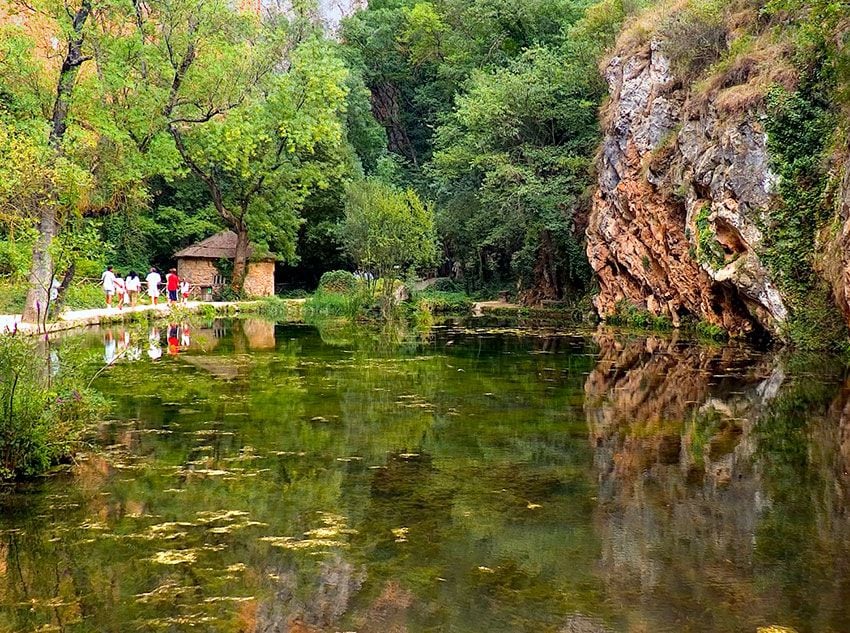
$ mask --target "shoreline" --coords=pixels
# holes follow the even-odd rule
[[[164,317],[171,313],[173,307],[166,304],[140,305],[121,309],[107,308],[65,311],[57,319],[42,326],[38,324],[21,322],[21,315],[0,315],[0,334],[10,334],[15,332],[27,335],[47,334],[80,328],[123,321],[132,316],[151,313]],[[248,300],[231,302],[207,302],[193,301],[176,305],[177,309],[196,313],[206,306],[210,306],[218,313],[226,314],[231,313],[237,314],[245,309],[262,304],[260,300]],[[295,307],[303,304],[305,299],[282,299],[282,301]]]

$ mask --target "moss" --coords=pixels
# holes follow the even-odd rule
[[[699,263],[706,265],[717,271],[725,265],[725,254],[721,246],[716,240],[714,231],[710,219],[711,211],[709,203],[705,203],[699,211],[695,219],[696,235],[696,258]]]

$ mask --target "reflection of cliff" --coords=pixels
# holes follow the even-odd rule
[[[587,377],[585,407],[599,482],[599,504],[596,520],[603,547],[600,571],[612,596],[625,604],[648,604],[630,611],[631,618],[644,618],[649,630],[677,621],[690,621],[695,605],[724,605],[740,617],[741,582],[752,559],[752,540],[762,504],[759,477],[750,464],[754,446],[750,431],[766,400],[773,396],[783,377],[770,358],[759,358],[744,349],[679,345],[676,341],[656,338],[617,340],[601,333],[596,340],[601,349],[597,368]],[[720,606],[696,630],[721,630],[725,611]]]

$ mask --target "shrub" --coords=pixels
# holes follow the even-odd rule
[[[354,292],[357,287],[357,280],[351,272],[343,270],[337,270],[324,273],[320,279],[318,288],[320,292],[344,294]]]
[[[373,295],[365,289],[359,288],[354,291],[344,294],[318,291],[304,303],[303,312],[305,321],[310,322],[319,321],[326,318],[346,318],[352,320],[368,316],[377,309]]]
[[[455,293],[465,292],[465,286],[456,280],[448,278],[439,278],[430,288],[436,291]]]
[[[672,329],[672,322],[667,317],[654,315],[648,311],[640,308],[632,304],[625,300],[621,300],[616,306],[614,314],[608,315],[605,319],[606,324],[644,329],[665,331]]]
[[[728,340],[729,336],[728,332],[721,326],[710,323],[706,321],[699,320],[694,327],[694,330],[698,336],[707,339],[720,342]]]
[[[70,309],[81,309],[102,308],[105,304],[105,298],[101,286],[93,283],[82,282],[70,285],[67,291],[64,304]]]
[[[726,3],[719,0],[711,0],[707,2],[692,2],[687,6],[668,17],[661,26],[660,32],[664,40],[664,49],[676,72],[682,78],[691,79],[697,76],[720,58],[727,48],[727,30],[725,24],[724,8]]]
[[[42,352],[33,340],[10,335],[0,337],[0,445],[0,479],[34,475],[41,473],[72,454],[78,445],[85,426],[95,421],[104,409],[104,401],[97,393],[87,388],[72,367],[64,365],[58,378],[52,378],[47,358],[48,352]]]
[[[27,292],[27,286],[25,282],[20,282],[0,281],[0,314],[20,314],[23,310]]]
[[[418,309],[427,311],[433,314],[468,314],[471,310],[473,306],[473,300],[463,292],[446,292],[429,289],[418,294],[415,298],[415,304]]]

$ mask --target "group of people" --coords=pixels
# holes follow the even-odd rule
[[[125,278],[116,272],[110,264],[102,274],[101,281],[107,308],[113,307],[113,298],[121,310],[125,304],[134,308],[137,304],[142,288],[142,281],[136,271],[131,271]],[[187,280],[181,280],[178,275],[176,269],[171,268],[166,275],[164,281],[156,268],[152,267],[145,279],[147,294],[153,305],[157,305],[160,297],[160,287],[165,286],[168,305],[189,301],[191,286]]]

